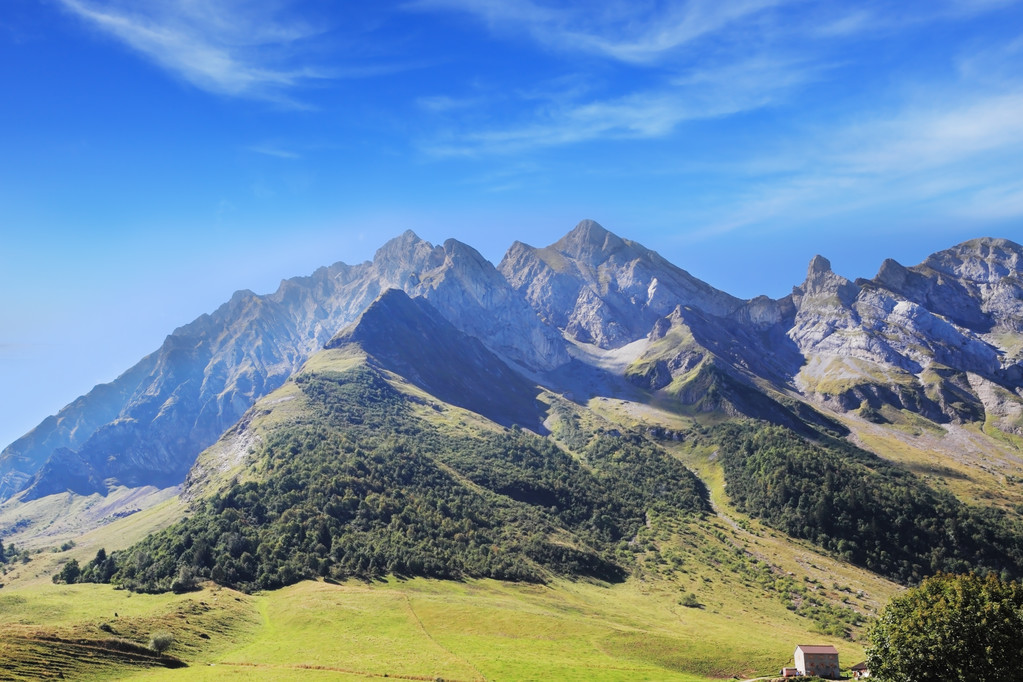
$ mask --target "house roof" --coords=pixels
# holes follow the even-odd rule
[[[829,654],[838,655],[837,649],[831,645],[797,645],[796,649],[801,650],[805,654]]]
[[[867,663],[865,662],[861,662],[851,667],[851,670],[857,671],[860,670],[867,670],[868,668]]]

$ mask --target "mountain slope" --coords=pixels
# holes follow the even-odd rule
[[[82,494],[105,491],[112,485],[165,487],[180,483],[199,452],[216,441],[261,396],[279,386],[344,326],[354,320],[381,292],[396,286],[431,300],[442,313],[495,352],[527,367],[546,369],[568,360],[559,335],[543,325],[492,266],[472,248],[451,239],[436,248],[409,231],[381,247],[372,262],[351,266],[339,263],[308,276],[284,281],[276,293],[261,297],[243,290],[212,314],[203,316],[170,334],[160,349],[111,383],[97,387],[0,453],[0,500],[26,489],[25,500],[70,490]],[[74,475],[62,476],[70,463]]]
[[[553,575],[589,576],[617,582],[627,574],[618,545],[637,534],[651,509],[675,516],[708,511],[698,481],[686,468],[651,443],[609,436],[587,446],[585,465],[546,439],[526,431],[500,429],[487,419],[472,427],[434,425],[449,405],[410,389],[393,371],[423,359],[415,331],[440,328],[456,348],[479,347],[441,320],[427,306],[391,290],[281,389],[256,405],[244,426],[224,438],[250,444],[238,458],[229,459],[238,449],[227,444],[206,452],[188,483],[195,510],[187,519],[118,556],[115,581],[138,590],[187,589],[193,580],[207,578],[244,589],[273,588],[314,576],[371,578],[389,573],[453,578],[471,576],[543,582]],[[457,354],[446,357],[442,373],[414,373],[409,383],[424,386],[447,373],[473,376],[510,370],[493,367],[495,356]],[[411,329],[384,343],[380,358],[371,342],[388,330],[396,309],[412,317]],[[229,481],[215,473],[229,469]]]
[[[504,426],[520,425],[535,431],[541,431],[540,405],[536,400],[539,389],[512,370],[478,340],[459,331],[423,298],[410,299],[403,291],[392,289],[385,292],[360,315],[359,319],[328,342],[324,348],[331,349],[356,344],[374,359],[379,366],[401,376],[442,401],[474,411]]]

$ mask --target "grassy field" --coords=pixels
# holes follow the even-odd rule
[[[0,679],[35,679],[62,673],[70,679],[221,679],[234,676],[249,679],[357,679],[383,677],[416,679],[703,680],[772,672],[786,662],[795,644],[821,638],[802,627],[783,607],[743,602],[750,594],[734,595],[699,609],[679,606],[676,591],[669,583],[639,580],[616,586],[579,582],[540,586],[489,581],[449,582],[418,579],[371,584],[304,582],[282,590],[250,596],[215,587],[185,595],[139,595],[97,585],[33,586],[0,594],[0,657],[4,663]],[[170,632],[174,639],[168,653],[189,666],[171,670],[100,648],[103,640],[122,639],[144,646],[154,632]],[[863,656],[859,644],[835,641],[847,665]]]
[[[277,591],[247,595],[211,585],[199,592],[180,595],[137,595],[105,585],[54,585],[48,579],[63,558],[77,552],[84,560],[100,540],[116,547],[117,525],[107,527],[99,538],[86,538],[71,552],[40,553],[8,575],[0,599],[0,679],[34,679],[61,674],[70,679],[366,679],[383,678],[471,680],[677,680],[684,682],[772,674],[789,661],[796,643],[835,643],[846,666],[863,659],[862,626],[835,621],[844,614],[868,616],[897,589],[893,584],[830,559],[721,508],[720,516],[691,522],[653,518],[633,541],[638,550],[633,578],[623,584],[560,580],[545,586],[484,580],[460,582],[419,579],[345,583],[305,582]],[[151,635],[168,631],[174,640],[167,653],[188,666],[171,670],[144,654]],[[684,455],[714,482],[714,462],[708,453],[688,452]],[[110,648],[117,640],[135,643],[128,653]],[[123,519],[144,527],[154,519]],[[715,499],[721,501],[720,487],[712,484]]]
[[[650,516],[622,554],[631,557],[631,578],[622,584],[559,580],[545,586],[484,580],[457,582],[422,579],[335,583],[306,581],[280,590],[248,595],[212,585],[184,595],[138,595],[103,585],[54,585],[50,578],[69,557],[87,563],[101,547],[112,552],[181,517],[186,507],[176,498],[75,538],[75,546],[61,552],[40,546],[27,563],[15,563],[0,580],[0,681],[64,676],[69,679],[287,679],[610,680],[675,680],[689,682],[771,675],[790,662],[795,644],[830,643],[838,647],[844,667],[861,661],[866,623],[899,588],[889,581],[824,555],[807,543],[792,540],[737,512],[728,502],[722,473],[712,446],[665,439],[660,443],[705,481],[715,512],[703,518]],[[682,415],[671,405],[642,405],[621,399],[593,398],[586,410],[555,394],[544,394],[553,416],[548,422],[560,442],[572,452],[595,430],[620,426],[678,430],[715,423],[719,415]],[[201,459],[213,488],[237,472],[249,439],[257,438],[277,420],[300,414],[302,397],[293,390],[265,399],[282,402],[286,409],[267,403],[221,452],[211,448]],[[441,428],[486,430],[497,427],[475,414],[440,403],[406,385],[419,399],[415,407]],[[962,492],[978,496],[1015,470],[1012,453],[1005,452],[1005,468],[977,475],[973,461],[954,461],[943,465],[965,476]],[[909,439],[881,443],[894,459],[920,466],[938,466],[925,441]],[[187,666],[172,669],[146,649],[152,635],[164,632],[174,639],[166,654]],[[316,359],[333,369],[360,360],[337,352]],[[857,432],[865,442],[874,434],[865,426]]]

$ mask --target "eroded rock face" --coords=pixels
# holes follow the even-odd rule
[[[918,266],[904,268],[893,261],[886,261],[873,283],[902,298],[915,302],[931,311],[978,333],[1002,331],[1017,333],[1023,330],[1023,247],[1010,241],[1001,239],[976,239],[934,254]]]
[[[793,290],[794,322],[788,333],[808,362],[796,379],[800,388],[847,409],[862,400],[873,405],[889,404],[920,413],[932,419],[962,421],[982,417],[985,408],[998,405],[999,414],[1014,415],[1017,407],[1007,405],[1019,399],[1019,346],[1002,342],[1017,335],[1023,308],[1020,298],[1021,247],[1005,240],[974,240],[931,256],[923,264],[907,269],[891,259],[884,261],[876,278],[851,283],[832,272],[826,260],[818,257],[811,262],[806,282]],[[999,402],[979,394],[988,381],[1008,392]],[[967,383],[966,374],[978,378]],[[1014,423],[1012,416],[1002,422]]]
[[[516,241],[497,268],[548,324],[563,330],[572,338],[607,349],[617,348],[645,336],[655,322],[679,305],[690,305],[712,314],[724,316],[743,310],[745,303],[698,280],[637,243],[617,237],[593,221],[584,220],[559,241],[541,250]]]
[[[93,389],[4,450],[0,458],[0,499],[31,487],[30,497],[71,489],[80,493],[102,492],[108,485],[174,485],[181,482],[198,453],[231,427],[257,399],[281,385],[312,354],[368,307],[383,291],[396,287],[429,300],[451,323],[505,359],[533,370],[548,370],[569,360],[560,333],[541,322],[525,301],[479,252],[454,240],[435,247],[409,231],[381,247],[372,261],[353,266],[340,263],[316,271],[312,276],[284,280],[276,292],[263,296],[242,290],[212,314],[202,316],[169,334],[161,348],[111,383]],[[45,465],[62,448],[62,461],[75,461],[75,476],[61,476],[62,467]]]

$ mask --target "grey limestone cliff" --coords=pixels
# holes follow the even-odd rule
[[[262,296],[242,290],[216,311],[174,331],[157,350],[110,384],[99,385],[0,453],[0,500],[26,490],[23,500],[70,490],[85,494],[103,491],[111,486],[174,485],[181,482],[198,453],[216,441],[261,396],[279,386],[344,326],[352,321],[384,291],[395,287],[429,300],[452,323],[510,362],[532,370],[547,370],[568,360],[560,334],[541,323],[534,312],[488,261],[470,247],[450,239],[442,246],[431,245],[409,231],[382,246],[372,261],[353,266],[340,263],[317,270],[312,276],[284,280],[276,292]]]
[[[561,329],[570,338],[607,349],[619,347],[646,335],[656,320],[668,314],[679,304],[690,305],[713,314],[726,316],[744,308],[744,302],[710,286],[670,263],[656,253],[632,241],[620,238],[593,221],[585,219],[563,238],[546,248],[537,248],[518,242],[511,247],[497,268],[550,326]]]

